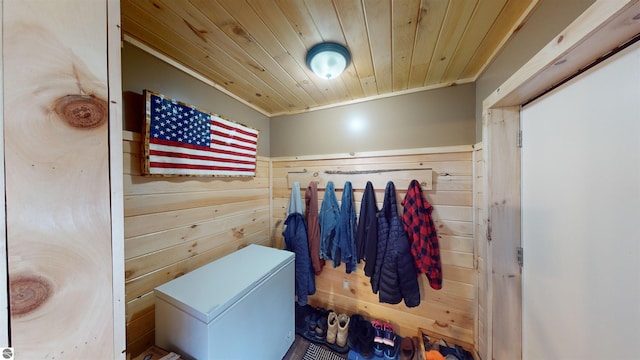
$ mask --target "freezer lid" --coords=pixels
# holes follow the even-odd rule
[[[155,288],[155,298],[165,301],[207,324],[219,314],[236,301],[247,293],[256,285],[294,260],[294,253],[287,251],[259,245],[253,244],[201,267],[180,277]]]

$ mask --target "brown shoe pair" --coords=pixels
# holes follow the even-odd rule
[[[326,339],[327,343],[332,344],[336,344],[340,347],[345,347],[347,343],[348,335],[348,331],[350,319],[346,314],[338,314],[332,311],[331,311],[328,316],[327,322],[328,326]]]
[[[419,354],[419,348],[418,339],[415,337],[404,337],[400,343],[399,356],[399,360],[419,360],[418,352]]]

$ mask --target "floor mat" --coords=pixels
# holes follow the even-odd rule
[[[332,351],[327,349],[322,346],[317,345],[313,343],[309,343],[309,346],[306,351],[304,355],[303,360],[343,360],[346,358]]]

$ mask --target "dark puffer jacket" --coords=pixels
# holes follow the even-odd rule
[[[372,183],[368,180],[362,199],[357,228],[355,236],[356,246],[356,253],[358,257],[358,263],[361,259],[366,261],[364,268],[365,275],[371,277],[374,273],[377,254],[377,243],[378,239],[377,228],[377,215],[378,211],[376,198]]]
[[[372,289],[374,293],[379,292],[379,301],[383,303],[398,304],[404,299],[406,307],[414,307],[420,304],[420,293],[414,261],[410,251],[409,242],[401,221],[398,215],[394,183],[390,181],[386,186],[384,199],[382,208],[378,214],[378,239],[377,256],[374,273],[372,279]]]

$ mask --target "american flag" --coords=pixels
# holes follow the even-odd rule
[[[150,91],[146,91],[146,112],[147,116],[146,129],[148,136],[148,154],[144,168],[148,174],[177,175],[234,176],[255,176],[256,166],[257,143],[259,131],[199,110],[193,106],[179,102]]]

